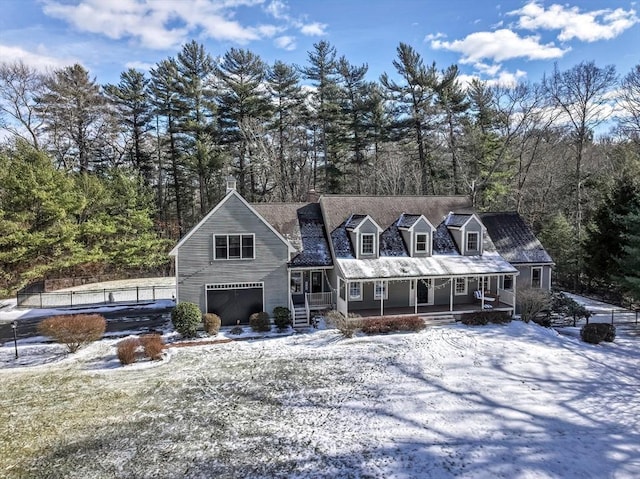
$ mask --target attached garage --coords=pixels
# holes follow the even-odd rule
[[[260,282],[258,283],[208,284],[205,286],[206,292],[206,308],[207,312],[217,314],[221,319],[223,326],[232,326],[238,324],[248,324],[250,314],[264,311],[264,283]]]

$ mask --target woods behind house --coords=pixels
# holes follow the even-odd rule
[[[412,46],[400,42],[388,73],[372,80],[365,65],[353,64],[326,40],[313,45],[305,65],[268,64],[249,50],[232,48],[217,58],[193,40],[175,56],[160,60],[147,74],[133,69],[122,72],[118,84],[99,84],[81,64],[43,73],[23,63],[0,63],[0,294],[6,295],[33,279],[52,275],[121,272],[160,273],[169,269],[166,251],[223,197],[225,177],[235,175],[239,192],[251,202],[304,201],[311,188],[321,193],[400,195],[470,195],[478,211],[517,211],[528,220],[556,262],[556,282],[575,289],[592,288],[638,298],[640,291],[637,260],[640,249],[640,64],[628,72],[617,72],[614,66],[585,61],[563,71],[556,66],[539,82],[499,85],[475,80],[463,84],[457,66],[429,64]]]

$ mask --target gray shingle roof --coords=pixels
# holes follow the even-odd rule
[[[501,213],[481,213],[480,217],[499,254],[512,263],[553,263],[552,259],[521,216],[515,212],[503,212]]]
[[[400,228],[410,228],[417,222],[421,215],[409,214],[405,214],[403,213],[400,217],[396,223],[396,226]]]
[[[368,215],[384,230],[397,221],[403,213],[409,212],[413,215],[423,214],[434,227],[441,223],[444,217],[451,211],[462,213],[472,213],[471,202],[467,196],[358,196],[336,195],[322,195],[319,200],[326,222],[325,226],[328,232],[332,232],[339,226],[353,213],[360,215]]]
[[[445,222],[447,226],[456,227],[461,227],[468,221],[472,214],[451,213],[453,214],[449,214]]]
[[[333,266],[328,242],[326,236],[319,204],[315,203],[258,203],[252,205],[256,211],[293,245],[298,253],[289,263],[292,267]]]
[[[352,214],[346,222],[345,225],[346,228],[352,230],[358,227],[363,221],[366,217],[366,215],[358,214]]]

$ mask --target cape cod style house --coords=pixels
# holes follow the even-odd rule
[[[226,195],[170,252],[175,259],[177,300],[197,303],[203,312],[213,312],[221,317],[223,325],[246,323],[251,313],[271,310],[282,305],[293,311],[295,326],[308,325],[314,310],[333,308],[344,314],[357,313],[362,315],[409,314],[439,315],[491,308],[514,313],[517,288],[530,287],[549,289],[553,261],[518,213],[474,213],[467,197],[321,195],[305,203],[249,204],[230,184]]]

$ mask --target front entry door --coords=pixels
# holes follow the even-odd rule
[[[312,271],[311,274],[311,293],[316,293],[323,292],[322,283],[322,272],[320,271]]]
[[[434,303],[434,290],[432,286],[432,279],[417,279],[417,301],[418,305],[430,305]]]

